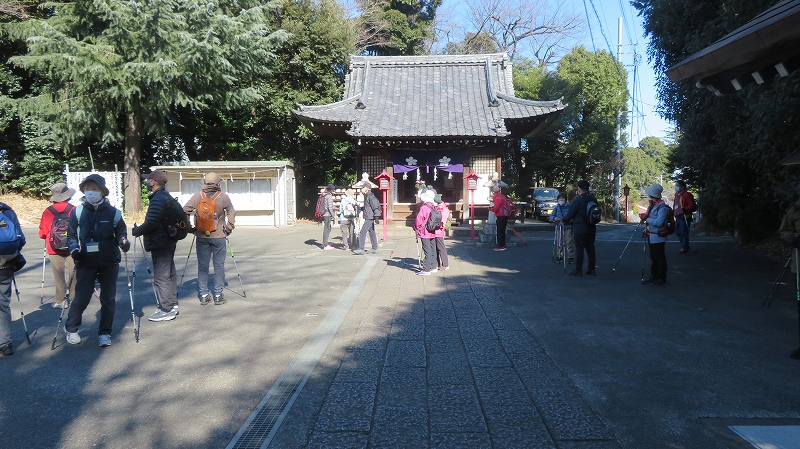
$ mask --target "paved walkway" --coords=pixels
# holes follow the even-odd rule
[[[35,343],[0,361],[0,376],[6,379],[0,404],[0,422],[5,447],[88,447],[177,448],[181,447],[360,448],[708,448],[756,448],[729,427],[781,429],[792,445],[791,429],[800,422],[800,364],[786,355],[797,346],[797,316],[792,280],[787,277],[770,309],[759,305],[784,264],[737,246],[730,238],[700,239],[694,243],[699,252],[679,257],[668,244],[669,287],[641,287],[642,245],[636,238],[612,275],[612,269],[635,226],[603,226],[598,236],[598,276],[574,279],[550,261],[551,231],[523,231],[527,244],[498,253],[450,239],[450,270],[427,277],[415,276],[416,246],[413,239],[400,238],[383,246],[378,255],[354,256],[342,251],[322,251],[316,246],[322,229],[308,225],[279,229],[238,229],[231,238],[238,268],[228,259],[228,305],[201,307],[192,294],[196,289],[194,257],[186,257],[189,241],[181,242],[176,258],[179,275],[189,262],[179,318],[172,323],[141,323],[141,343],[135,343],[122,270],[113,347],[97,348],[95,302],[86,310],[82,346],[49,349],[57,313],[46,303],[39,308],[40,261],[28,250],[29,267],[19,276],[28,325]],[[137,267],[136,313],[145,317],[154,310],[146,271],[141,261]],[[13,303],[15,344],[24,341],[17,306]]]

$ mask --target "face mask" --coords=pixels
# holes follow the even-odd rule
[[[95,191],[90,191],[92,190],[84,192],[84,194],[88,202],[95,205],[99,204],[102,201],[103,197],[101,192]]]
[[[675,186],[674,190],[677,192],[679,192],[681,189],[681,187],[679,186]]]
[[[564,206],[565,205],[565,201],[563,200],[559,200],[558,203],[560,206]]]

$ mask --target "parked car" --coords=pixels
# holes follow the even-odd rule
[[[533,217],[538,219],[548,221],[550,215],[557,204],[557,197],[559,193],[558,189],[550,187],[535,187],[530,189],[529,200],[527,207],[530,210]]]

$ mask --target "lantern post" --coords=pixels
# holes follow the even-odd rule
[[[382,193],[383,205],[383,218],[382,222],[383,228],[383,241],[386,242],[388,238],[387,222],[388,208],[388,192],[390,188],[391,183],[390,181],[395,179],[387,173],[384,168],[383,172],[375,177],[375,180],[378,181],[378,186]]]
[[[479,176],[475,172],[471,170],[469,174],[462,178],[467,180],[467,187],[470,192],[470,210],[471,232],[471,238],[474,243],[475,238],[474,215],[474,194],[478,187],[478,182]]]
[[[626,183],[624,187],[623,188],[623,193],[625,197],[625,221],[627,224],[628,220],[628,197],[630,192],[630,188]]]

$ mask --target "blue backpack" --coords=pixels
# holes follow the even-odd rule
[[[18,231],[16,223],[13,221],[5,214],[3,209],[0,209],[0,265],[4,264],[9,260],[14,259],[19,253],[21,237]]]

